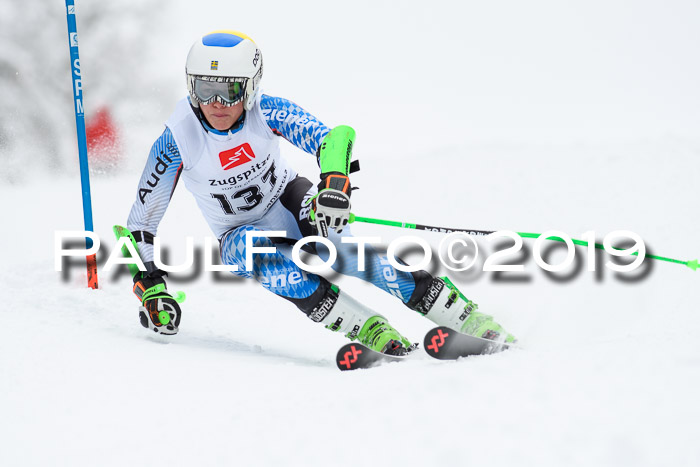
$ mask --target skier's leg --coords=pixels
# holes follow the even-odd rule
[[[357,263],[358,253],[355,244],[341,243],[338,239],[334,239],[338,255],[334,268],[340,272],[360,278],[400,298],[406,306],[424,315],[429,319],[439,325],[448,327],[467,334],[492,339],[504,338],[507,342],[514,342],[515,338],[504,331],[503,327],[494,321],[493,317],[477,311],[478,305],[467,299],[447,277],[435,278],[425,271],[407,272],[400,271],[390,264],[386,256],[378,254],[370,245],[365,250],[365,271],[358,271]],[[327,248],[318,245],[319,255],[323,258],[329,254]],[[350,235],[348,228],[340,237]],[[333,239],[331,232],[328,239]]]
[[[412,301],[416,301],[425,294],[432,280],[432,276],[424,271],[407,272],[396,269],[389,261],[386,255],[378,253],[371,245],[365,245],[363,255],[359,250],[359,246],[353,243],[342,243],[342,238],[352,236],[350,228],[346,227],[342,234],[330,233],[328,239],[333,241],[337,254],[337,259],[333,265],[333,269],[338,272],[361,279],[398,298],[408,306]],[[325,261],[330,254],[326,246],[318,244],[317,248],[319,257]],[[364,268],[360,271],[359,259],[362,255],[364,259]]]
[[[357,301],[321,276],[303,271],[287,256],[278,250],[273,253],[256,253],[253,257],[253,269],[249,271],[245,269],[246,253],[246,236],[250,231],[259,230],[254,226],[248,225],[232,229],[221,238],[221,256],[224,264],[235,265],[239,268],[236,274],[257,280],[268,290],[292,302],[313,321],[322,323],[327,328],[344,334],[352,340],[356,339],[374,350],[386,353],[401,354],[412,348],[412,344],[388,324],[385,318]],[[256,247],[275,247],[274,243],[266,237],[257,237],[252,244]]]
[[[425,271],[405,272],[394,268],[385,255],[380,254],[370,245],[364,246],[364,270],[359,270],[359,245],[352,243],[343,243],[341,239],[352,236],[350,225],[340,234],[331,229],[328,238],[334,244],[337,254],[337,258],[333,265],[333,270],[359,278],[397,297],[408,307],[424,315],[436,324],[449,327],[468,334],[484,337],[496,338],[505,333],[503,329],[491,316],[476,311],[478,306],[466,298],[448,278],[436,278]],[[316,194],[316,189],[311,182],[302,177],[298,177],[288,185],[280,200],[296,224],[296,238],[316,234],[308,219],[308,200]],[[331,253],[326,246],[320,243],[315,245],[316,252],[325,262]],[[514,341],[513,335],[508,334],[505,340]]]

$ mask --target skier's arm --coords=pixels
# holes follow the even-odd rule
[[[276,134],[284,138],[299,148],[310,154],[315,155],[324,137],[329,133],[330,129],[311,114],[296,104],[286,99],[278,97],[273,97],[263,94],[260,103],[263,115],[270,129]]]
[[[350,164],[355,133],[350,126],[339,126],[330,130],[314,116],[292,102],[282,98],[263,95],[261,101],[261,108],[269,127],[274,133],[283,137],[304,151],[316,155],[320,170],[319,194],[313,201],[310,219],[324,237],[328,235],[328,228],[334,228],[339,234],[349,221],[351,187],[348,176],[351,170]]]
[[[148,272],[152,272],[156,269],[153,263],[153,238],[157,233],[158,226],[166,211],[183,167],[179,151],[170,130],[166,128],[162,135],[155,142],[152,147],[138,186],[137,195],[128,219],[127,228],[134,234],[142,260],[148,268]]]

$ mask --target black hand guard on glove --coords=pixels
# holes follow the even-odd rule
[[[139,316],[141,324],[146,328],[150,329],[157,333],[168,335],[172,335],[177,334],[181,316],[181,310],[178,303],[168,292],[163,277],[166,273],[160,269],[147,274],[142,273],[134,277],[134,285],[133,290],[137,297],[141,300],[142,306],[139,307]]]
[[[351,187],[348,176],[336,172],[332,172],[327,174],[322,174],[321,181],[318,186],[318,195],[314,198],[310,217],[311,223],[317,228],[320,235],[328,237],[328,228],[335,229],[337,233],[341,233],[343,229],[347,224],[349,220],[351,205],[350,201]]]

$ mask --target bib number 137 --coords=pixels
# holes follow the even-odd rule
[[[262,201],[264,196],[261,192],[260,185],[251,185],[237,191],[232,195],[228,195],[217,193],[211,193],[212,198],[216,199],[219,203],[225,214],[230,215],[234,215],[238,212],[246,212],[251,210],[258,206]],[[263,175],[261,179],[265,183],[269,183],[273,189],[277,181],[275,173],[275,167],[274,162],[267,171]],[[242,200],[243,204],[234,208],[230,200]]]

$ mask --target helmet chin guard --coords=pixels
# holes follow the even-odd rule
[[[246,110],[251,110],[258,94],[263,71],[262,54],[254,41],[244,34],[234,31],[222,30],[209,33],[192,45],[187,58],[186,65],[187,86],[192,105],[196,107],[216,101],[226,106],[235,105],[242,100]]]

